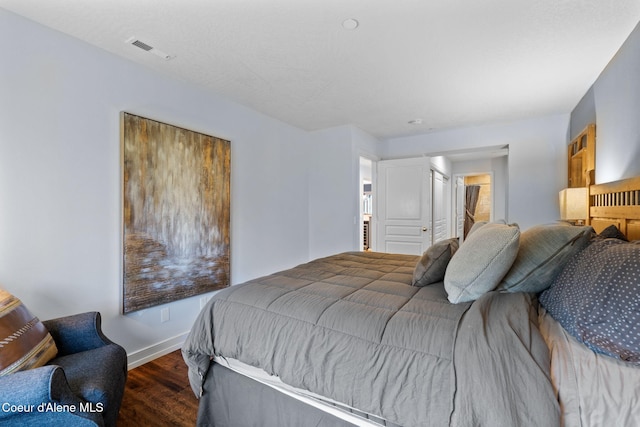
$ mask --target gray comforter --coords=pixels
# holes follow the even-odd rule
[[[536,314],[530,295],[489,293],[472,304],[449,304],[442,283],[420,288],[409,286],[417,257],[393,254],[351,252],[320,259],[288,270],[228,288],[218,293],[200,313],[183,347],[192,387],[198,396],[213,354],[234,358],[277,376],[285,383],[320,394],[403,426],[485,425],[490,426],[558,425],[559,410],[549,378],[549,354],[535,324]]]

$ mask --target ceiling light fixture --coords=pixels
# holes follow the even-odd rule
[[[167,60],[173,59],[175,56],[170,55],[165,53],[134,37],[131,37],[124,42],[137,47],[143,50],[153,54]]]
[[[356,19],[351,18],[344,20],[342,23],[342,27],[346,30],[354,30],[359,27],[359,23]]]

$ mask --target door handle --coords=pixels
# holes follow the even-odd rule
[[[427,231],[427,227],[423,226],[422,229],[423,232],[426,232]]]

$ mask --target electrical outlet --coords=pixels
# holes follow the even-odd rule
[[[170,320],[170,311],[168,307],[161,309],[161,324]]]

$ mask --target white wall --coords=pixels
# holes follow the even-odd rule
[[[640,23],[638,25],[593,85],[593,105],[595,109],[597,138],[596,143],[596,183],[602,183],[640,175],[640,35]]]
[[[0,50],[4,54],[0,71],[0,285],[17,295],[39,318],[46,319],[89,310],[101,311],[106,334],[126,348],[132,361],[143,361],[154,353],[178,345],[199,311],[199,296],[169,304],[171,321],[160,323],[160,306],[125,316],[120,315],[121,257],[121,213],[119,112],[123,110],[230,140],[232,149],[231,278],[234,283],[307,261],[309,225],[306,166],[310,134],[190,85],[178,82],[0,9]]]
[[[453,165],[452,161],[448,158],[444,156],[439,155],[439,156],[430,157],[430,162],[431,168],[437,171],[450,178],[453,173]]]
[[[558,193],[566,184],[566,149],[569,124],[569,114],[561,114],[506,123],[460,128],[401,138],[387,140],[382,143],[381,158],[397,158],[459,150],[470,150],[483,147],[509,145],[508,167],[508,195],[505,208],[507,221],[518,223],[523,230],[537,224],[555,221],[559,218]]]
[[[472,175],[490,172],[493,177],[492,187],[493,189],[493,211],[492,209],[493,220],[499,220],[508,218],[507,202],[508,194],[508,156],[501,157],[482,159],[468,161],[454,162],[452,167],[453,175]]]
[[[359,182],[359,172],[360,168],[359,157],[363,155],[372,158],[376,158],[375,152],[379,143],[376,139],[356,127],[349,125],[312,132],[311,137],[310,155],[308,160],[309,176],[309,258],[312,259],[346,251],[360,250],[360,222],[359,201],[362,197]]]

